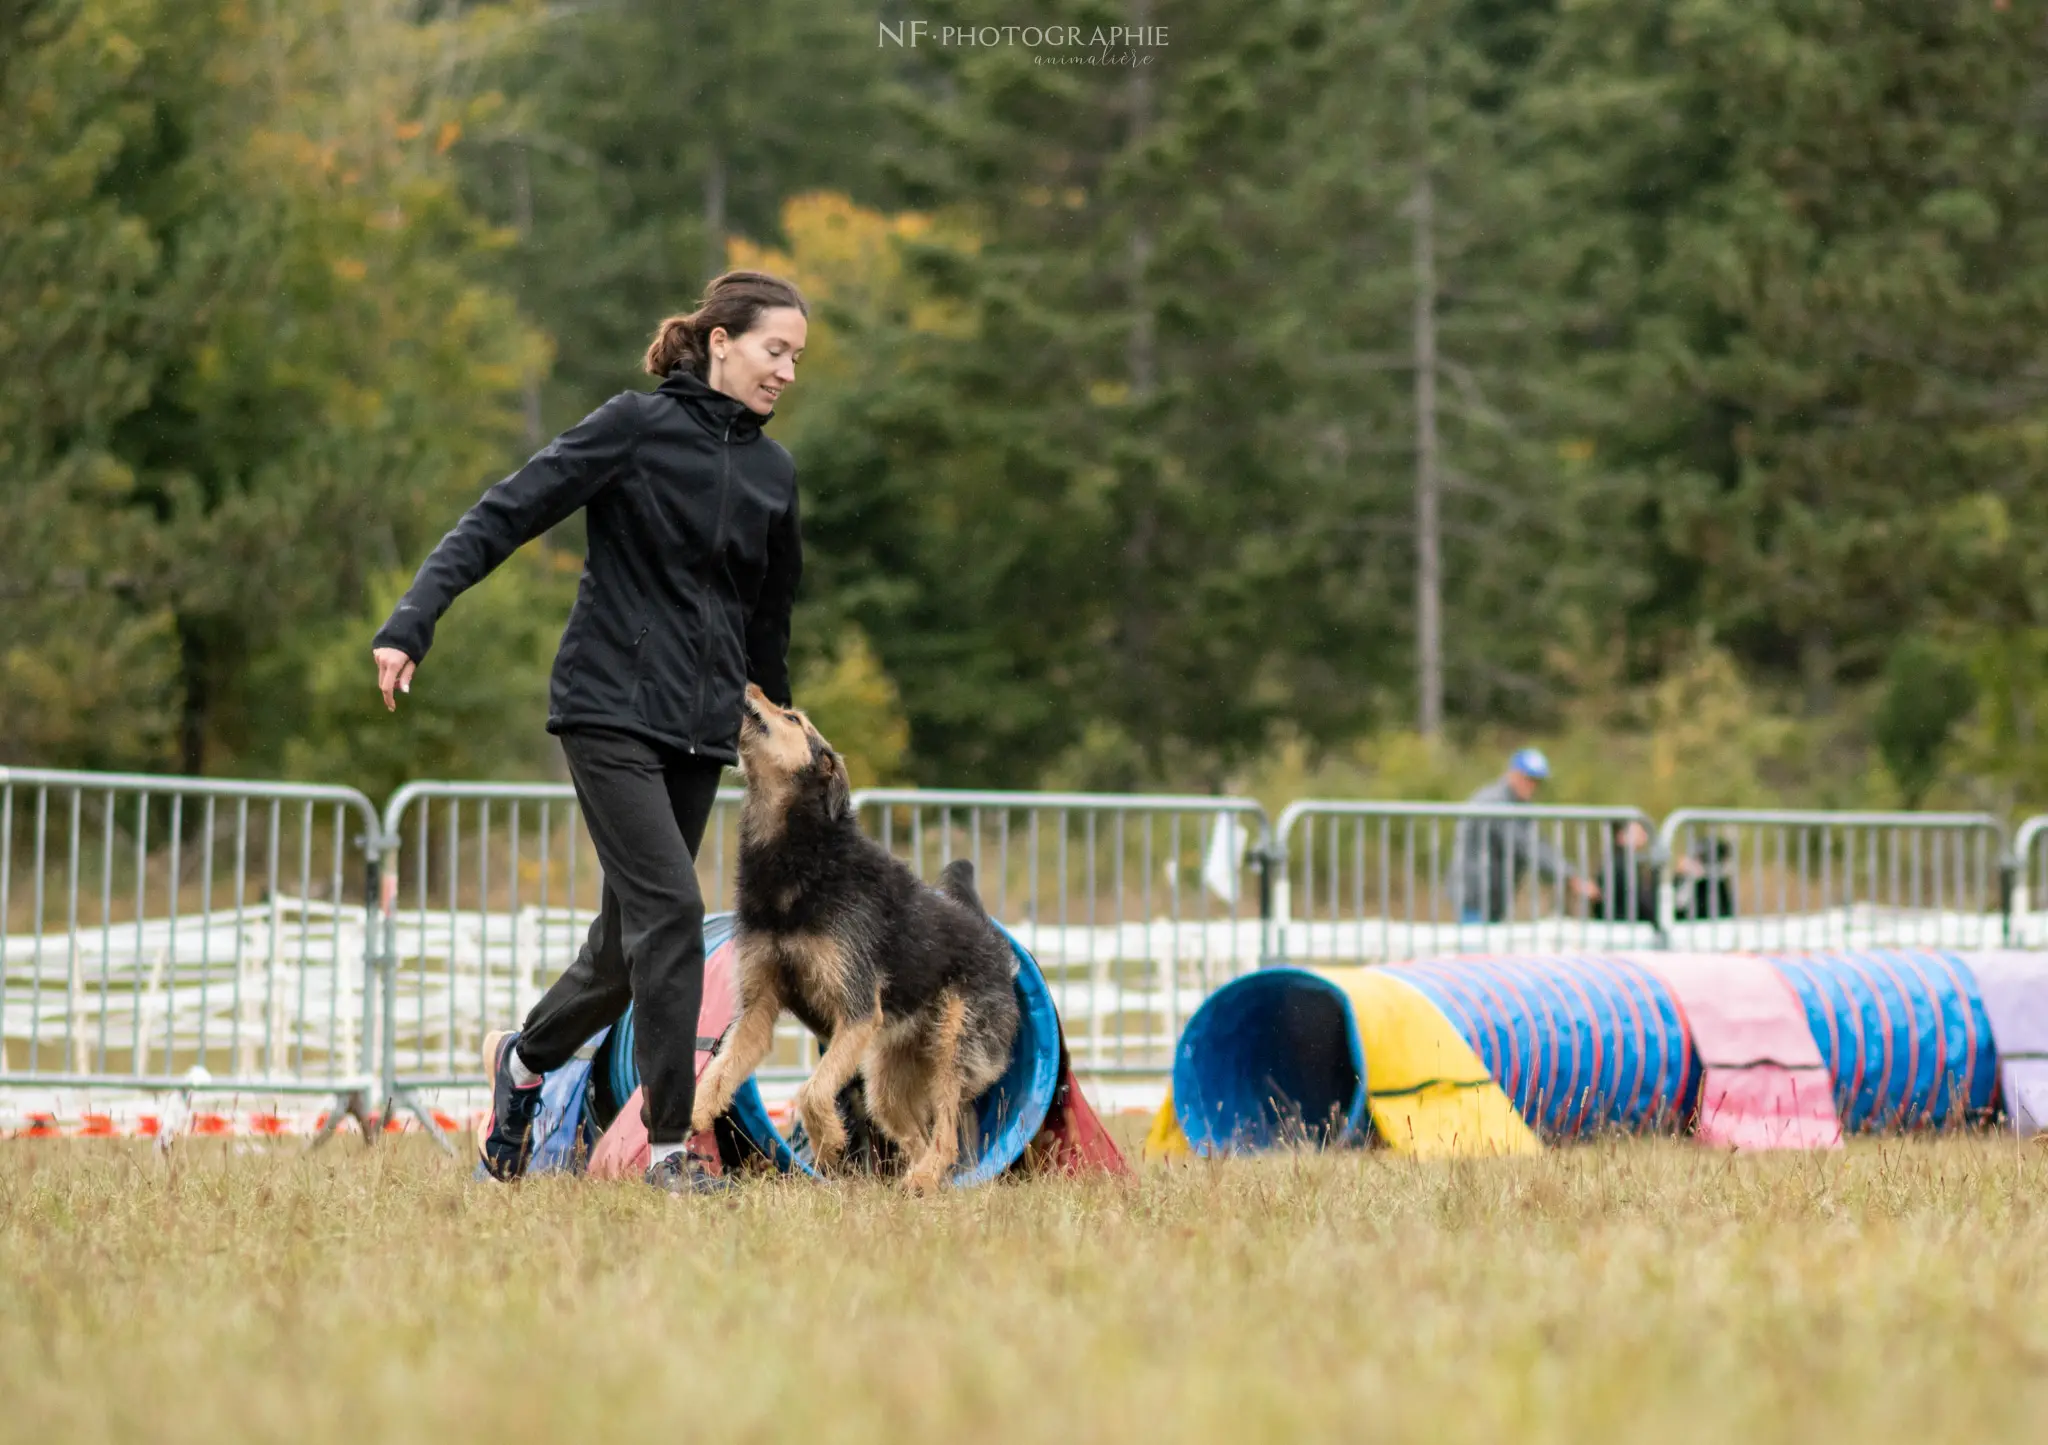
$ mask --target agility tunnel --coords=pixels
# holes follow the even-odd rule
[[[976,1102],[974,1123],[951,1181],[954,1187],[973,1187],[1020,1168],[1123,1171],[1124,1162],[1073,1080],[1053,997],[1033,956],[1005,929],[1015,959],[1020,1022],[1008,1072]],[[600,1177],[638,1172],[646,1157],[646,1136],[639,1118],[639,1077],[633,1058],[633,1016],[630,1007],[617,1026],[594,1039],[590,1057],[549,1075],[543,1086],[542,1143],[537,1146],[530,1170],[587,1170]],[[750,1077],[700,1149],[730,1169],[761,1162],[783,1173],[814,1174],[805,1143],[778,1130]],[[697,1070],[703,1074],[738,1006],[733,987],[732,914],[706,918],[706,983],[700,1015]]]
[[[1205,1154],[1261,1149],[1280,1142],[1337,1143],[1373,1141],[1419,1154],[1531,1152],[1541,1136],[1583,1132],[1600,1126],[1647,1127],[1683,1108],[1695,1083],[1683,1017],[1656,977],[1624,959],[1452,959],[1378,968],[1270,969],[1245,976],[1215,991],[1191,1018],[1175,1053],[1170,1104],[1192,1151]],[[1293,1049],[1314,1060],[1344,1060],[1306,1070],[1283,1056]]]
[[[633,1061],[633,1012],[630,1005],[617,1026],[599,1032],[575,1061],[547,1075],[529,1173],[579,1172],[587,1166],[599,1173],[638,1172],[631,1157],[637,1150],[643,1168],[647,1140],[639,1119],[639,1077]],[[752,1159],[761,1159],[780,1173],[803,1168],[774,1125],[754,1079],[743,1082],[704,1151],[709,1155],[712,1143],[724,1169],[737,1168]],[[736,1006],[732,977],[732,914],[708,915],[704,925],[706,967],[695,1068],[701,1077]]]
[[[2022,1134],[2048,1133],[2048,955],[2022,952],[1990,952],[1971,955],[1998,1056],[1998,1089],[2011,1126]]]
[[[1736,1148],[1838,1148],[1845,1132],[1954,1126],[2004,1116],[2024,1133],[2048,1126],[2048,964],[2035,955],[1869,950],[1780,956],[1656,953],[1431,959],[1372,968],[1267,968],[1220,987],[1191,1017],[1175,1051],[1170,1095],[1147,1144],[1147,1154],[1250,1152],[1292,1143],[1328,1148],[1369,1143],[1416,1154],[1501,1154],[1605,1132],[1691,1132],[1705,1142]]]

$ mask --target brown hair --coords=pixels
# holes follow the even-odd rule
[[[686,369],[703,379],[708,371],[710,331],[722,327],[735,339],[750,330],[762,310],[791,306],[808,317],[808,304],[795,286],[784,279],[760,271],[736,270],[722,274],[708,284],[694,312],[664,319],[645,354],[644,368],[652,376],[664,377],[678,369]]]

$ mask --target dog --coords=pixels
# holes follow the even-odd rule
[[[707,1129],[770,1050],[775,1023],[785,1009],[811,1030],[824,1046],[824,1056],[793,1102],[821,1172],[838,1166],[848,1144],[837,1096],[858,1078],[869,1119],[909,1162],[904,1184],[915,1194],[938,1189],[957,1161],[961,1127],[967,1107],[1006,1073],[1020,1022],[1014,953],[976,895],[971,864],[949,865],[939,887],[928,886],[857,826],[844,762],[801,712],[779,707],[751,684],[746,691],[739,747],[746,788],[740,823],[735,937],[738,1014],[726,1041],[700,1079],[691,1129]]]

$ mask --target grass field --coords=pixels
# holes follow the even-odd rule
[[[2040,1441],[2048,1423],[2048,1150],[1999,1137],[1857,1144],[1844,1155],[1729,1158],[1671,1141],[1590,1146],[1524,1160],[1428,1166],[1376,1153],[1147,1168],[1136,1183],[1029,1182],[918,1204],[872,1184],[753,1186],[728,1201],[673,1200],[632,1185],[541,1179],[510,1188],[474,1184],[416,1139],[322,1153],[187,1144],[167,1162],[136,1146],[66,1142],[0,1145],[0,1440],[360,1442],[809,1441],[1546,1441]]]

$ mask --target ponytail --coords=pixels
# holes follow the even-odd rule
[[[762,271],[734,270],[717,277],[707,287],[697,308],[687,315],[671,316],[662,322],[642,361],[647,373],[663,378],[680,369],[689,371],[703,380],[709,371],[709,334],[722,326],[734,339],[746,333],[763,310],[791,306],[808,318],[808,305],[794,284]]]
[[[687,369],[701,377],[707,369],[705,343],[695,328],[701,316],[700,312],[692,315],[669,317],[662,322],[644,357],[644,367],[648,374],[664,378],[677,369]]]

